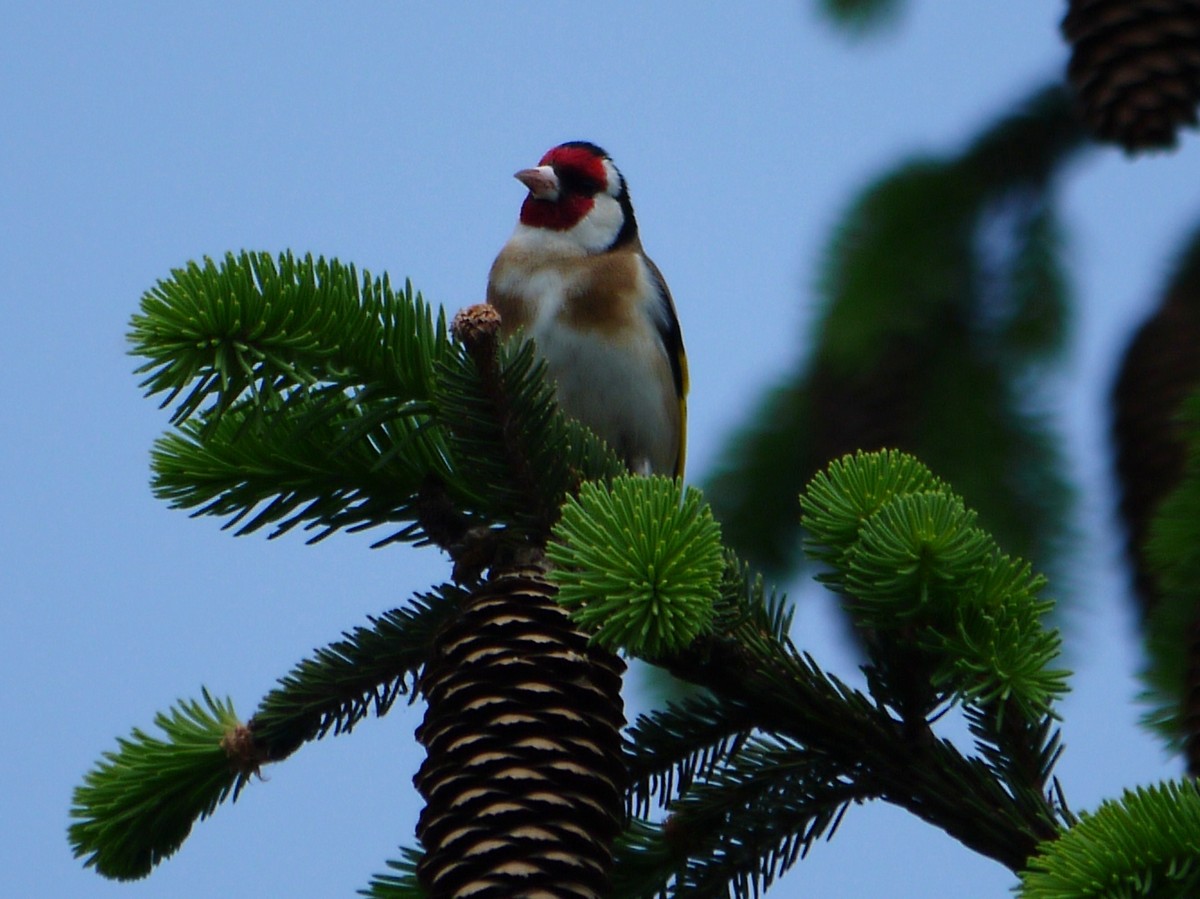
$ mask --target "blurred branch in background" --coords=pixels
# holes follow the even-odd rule
[[[1200,102],[1200,4],[1193,0],[1069,0],[1060,28],[1072,51],[1066,73],[1082,117],[1097,140],[1120,145],[1129,153],[1170,148],[1176,144],[1180,127],[1197,125],[1197,106]],[[876,36],[897,22],[907,4],[902,0],[816,0],[818,12],[849,37]]]
[[[1039,380],[1059,361],[1069,328],[1068,291],[1060,257],[1061,236],[1055,204],[1056,178],[1085,145],[1085,135],[1073,117],[1069,97],[1058,87],[1047,87],[1026,100],[956,155],[909,160],[869,185],[851,205],[827,247],[819,291],[820,308],[812,350],[796,362],[795,372],[770,391],[727,447],[707,490],[728,537],[737,550],[778,577],[786,577],[799,563],[799,527],[792,502],[803,486],[826,462],[852,450],[897,447],[914,453],[958,488],[1007,551],[1029,557],[1051,569],[1062,546],[1071,493],[1057,437],[1041,413]]]
[[[820,14],[844,32],[855,37],[859,37],[878,34],[897,22],[905,5],[904,0],[818,0],[817,6]]]
[[[1174,746],[1185,749],[1190,773],[1200,775],[1200,597],[1195,586],[1200,583],[1200,449],[1200,338],[1200,233],[1193,233],[1165,287],[1161,302],[1128,343],[1111,396],[1115,466],[1135,596],[1140,605],[1146,634],[1148,699],[1153,707],[1147,718]]]

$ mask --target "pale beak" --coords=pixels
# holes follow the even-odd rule
[[[527,187],[532,197],[538,200],[554,201],[558,199],[560,188],[558,177],[551,166],[539,166],[534,168],[526,169],[516,172],[514,177]]]

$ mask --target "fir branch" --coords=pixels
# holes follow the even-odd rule
[[[568,499],[546,555],[556,565],[549,574],[558,588],[557,602],[572,611],[572,618],[604,646],[651,658],[683,647],[710,628],[724,564],[719,528],[698,492],[672,479],[622,476],[608,484],[583,483],[578,498]]]
[[[1057,210],[1038,192],[1025,189],[998,197],[989,213],[978,227],[983,285],[980,290],[981,325],[994,333],[998,356],[1008,362],[1015,371],[1029,363],[1042,364],[1062,349],[1069,334],[1071,295],[1063,258],[1063,229]]]
[[[184,702],[154,720],[167,739],[153,738],[138,728],[88,774],[75,792],[70,836],[75,852],[105,876],[122,880],[141,877],[179,848],[195,822],[208,816],[232,793],[234,799],[262,763],[281,760],[306,741],[348,731],[371,711],[384,715],[398,696],[407,693],[418,669],[427,661],[434,635],[456,613],[465,594],[457,588],[444,585],[437,594],[419,596],[405,609],[392,611],[353,631],[294,668],[264,700],[248,725],[239,724],[230,703],[215,700],[204,690],[204,703]]]
[[[896,495],[861,523],[856,539],[834,575],[849,596],[857,624],[872,629],[883,627],[894,629],[915,624],[943,630],[953,615],[955,595],[983,571],[993,546],[987,534],[974,526],[975,517],[955,495],[939,492],[921,492]]]
[[[632,817],[615,843],[611,894],[626,899],[666,899],[670,894],[669,886],[687,859],[672,843],[665,826]]]
[[[714,630],[720,633],[730,633],[741,627],[749,627],[778,644],[783,644],[789,639],[795,609],[783,593],[767,593],[763,576],[754,572],[731,551],[725,550],[725,566],[715,610]]]
[[[944,485],[925,465],[910,455],[892,450],[876,453],[859,453],[831,461],[825,470],[815,475],[800,498],[804,526],[809,534],[805,547],[807,553],[815,559],[834,566],[843,565],[845,555],[855,546],[863,522],[896,496],[939,490]]]
[[[156,493],[176,506],[224,517],[243,534],[271,525],[273,537],[302,524],[321,539],[336,531],[398,524],[378,545],[399,540],[435,540],[454,556],[466,581],[489,562],[462,562],[479,548],[463,544],[511,531],[509,542],[543,542],[564,498],[584,479],[618,474],[624,468],[597,438],[559,413],[531,345],[492,347],[484,359],[451,342],[445,325],[410,288],[394,293],[386,277],[373,279],[335,261],[244,253],[185,267],[147,293],[130,329],[135,352],[145,357],[146,389],[178,404],[172,420],[181,429],[160,439],[153,454]]]
[[[629,730],[626,756],[629,776],[628,796],[632,815],[647,817],[653,800],[663,808],[688,790],[694,780],[706,778],[714,768],[735,753],[754,725],[754,716],[739,704],[709,695],[696,695],[640,717]]]
[[[422,851],[403,847],[401,860],[387,860],[386,865],[393,873],[374,875],[368,887],[358,891],[359,895],[374,899],[429,899],[428,895],[417,879],[417,867],[423,855]]]
[[[224,516],[240,536],[271,524],[274,538],[301,524],[319,532],[309,540],[313,543],[344,527],[356,530],[392,523],[403,527],[384,541],[421,538],[415,493],[429,478],[450,478],[443,453],[422,407],[394,408],[390,419],[354,441],[347,435],[360,429],[362,415],[353,400],[343,396],[336,402],[326,401],[320,417],[308,418],[315,407],[310,401],[294,401],[286,409],[240,406],[225,413],[213,427],[194,421],[185,422],[180,430],[160,437],[151,452],[154,494],[175,508],[192,509],[194,515]]]
[[[452,321],[452,332],[465,348],[470,364],[461,356],[458,364],[445,371],[445,383],[461,381],[464,389],[449,394],[451,406],[458,400],[463,400],[454,433],[461,438],[471,434],[489,437],[493,447],[501,451],[492,455],[508,469],[505,483],[512,483],[518,493],[530,499],[539,499],[536,472],[531,468],[530,447],[522,442],[522,429],[530,424],[523,422],[514,404],[514,393],[521,393],[523,380],[535,390],[537,399],[546,399],[553,390],[544,382],[545,365],[531,381],[524,378],[537,368],[532,344],[521,347],[510,366],[501,364],[500,313],[490,304],[478,304],[460,311]],[[542,517],[548,520],[552,517],[543,510]]]
[[[187,837],[194,822],[208,817],[232,793],[235,798],[263,760],[248,752],[231,702],[216,700],[204,689],[203,702],[182,700],[168,712],[156,714],[154,721],[165,737],[155,737],[135,728],[129,738],[118,738],[118,752],[107,751],[74,792],[69,835],[75,855],[106,877],[128,881],[146,876],[159,862],[173,854]]]
[[[1058,631],[1045,627],[1042,620],[1053,604],[1039,599],[1044,582],[1027,563],[1002,555],[991,536],[975,526],[975,514],[915,460],[895,452],[859,453],[836,462],[816,478],[801,499],[805,526],[812,534],[807,550],[832,568],[820,578],[845,596],[857,624],[879,636],[868,644],[877,664],[887,664],[877,655],[885,634],[902,635],[928,657],[918,667],[928,667],[932,682],[943,694],[932,702],[950,699],[983,704],[1013,701],[1029,719],[1039,719],[1066,689],[1066,671],[1051,667],[1061,649]]]
[[[846,777],[847,770],[827,757],[785,739],[755,737],[672,804],[671,815],[661,828],[643,826],[633,830],[634,840],[627,839],[619,851],[614,879],[620,895],[645,896],[666,890],[667,880],[674,878],[674,895],[725,895],[731,887],[734,897],[756,896],[808,852],[815,841],[835,828],[848,804],[868,797],[863,787]]]
[[[819,838],[831,836],[849,805],[870,798],[869,789],[842,764],[785,740],[760,738],[745,746],[731,762],[718,768],[710,778],[694,786],[673,808],[668,824],[673,842],[687,847],[688,862],[678,876],[677,892],[711,896],[731,886],[734,899],[755,898],[808,852]]]
[[[1022,709],[998,704],[968,707],[966,711],[967,723],[981,757],[993,775],[1022,803],[1033,806],[1043,802],[1049,804],[1063,824],[1073,825],[1076,819],[1057,792],[1051,790],[1052,771],[1063,751],[1060,734],[1054,716],[1047,714],[1041,720],[1027,718]]]
[[[672,816],[656,849],[652,828],[630,870],[666,871],[686,888],[707,893],[731,883],[740,896],[758,892],[834,825],[848,803],[875,796],[894,802],[1010,867],[1021,867],[1039,839],[1056,836],[1060,814],[1044,793],[1058,749],[1048,713],[1063,677],[1048,667],[1058,651],[1057,634],[1042,628],[1041,582],[1026,565],[1003,556],[956,496],[911,457],[881,453],[844,460],[815,482],[804,501],[815,554],[832,566],[829,581],[849,596],[882,645],[906,644],[904,659],[873,654],[869,697],[826,674],[790,643],[787,607],[720,547],[718,531],[696,495],[655,479],[616,479],[624,467],[599,440],[558,413],[531,344],[500,345],[494,328],[461,333],[455,346],[419,301],[336,264],[246,255],[185,270],[146,299],[132,335],[147,358],[149,392],[167,392],[180,428],[155,448],[156,491],[175,505],[225,517],[243,534],[270,525],[276,535],[303,523],[319,533],[397,523],[392,539],[435,539],[464,564],[471,540],[542,546],[562,506],[590,478],[616,481],[583,487],[583,502],[567,505],[574,555],[558,558],[567,603],[583,591],[602,600],[584,609],[632,650],[660,657],[668,670],[711,689],[716,698],[685,703],[638,724],[633,803],[671,800]],[[373,710],[382,716],[408,688],[429,647],[466,595],[450,587],[354,630],[296,667],[264,701],[250,726],[218,745],[241,773],[205,785],[205,803],[150,850],[148,867],[177,847],[193,821],[239,787],[257,761],[282,759],[305,741],[348,730]],[[967,704],[982,757],[968,758],[931,732],[929,712],[947,698]],[[893,677],[907,667],[935,693],[910,689]],[[205,763],[211,770],[213,725],[205,720]],[[371,886],[404,889],[404,870]],[[497,546],[491,545],[469,568],[491,564]],[[97,813],[86,824],[109,840]],[[696,858],[681,866],[680,846]]]
[[[475,346],[448,355],[438,366],[436,400],[440,422],[446,424],[448,452],[463,463],[455,468],[455,484],[492,518],[504,522],[533,545],[543,545],[558,518],[563,500],[576,491],[583,480],[613,477],[625,471],[624,465],[595,435],[557,410],[552,389],[545,376],[545,364],[538,359],[533,343],[526,341],[494,342],[497,338],[474,336]]]
[[[820,0],[818,8],[825,18],[853,37],[862,37],[875,34],[894,24],[905,6],[904,0]]]
[[[271,761],[281,760],[305,742],[327,735],[348,732],[373,710],[376,716],[384,716],[398,697],[409,694],[419,669],[427,662],[435,636],[457,614],[467,594],[456,586],[444,585],[434,594],[417,595],[406,608],[394,610],[370,620],[370,627],[358,627],[294,667],[262,701],[249,725],[256,741]]]
[[[701,638],[685,651],[660,662],[677,676],[706,687],[724,699],[743,706],[759,730],[795,741],[832,760],[854,760],[862,794],[881,797],[942,828],[972,849],[1018,870],[1033,851],[1037,841],[1057,833],[1056,809],[1033,789],[1015,795],[979,760],[966,757],[952,744],[935,736],[927,723],[898,721],[869,697],[822,671],[815,661],[760,628],[748,616],[728,631],[717,626],[712,637]]]
[[[321,383],[351,388],[366,384],[381,386],[390,395],[413,401],[430,397],[434,364],[448,346],[443,318],[434,321],[430,310],[408,284],[402,293],[393,292],[387,277],[374,279],[336,261],[281,254],[276,261],[268,253],[227,253],[220,265],[209,258],[177,270],[142,297],[141,313],[132,318],[129,336],[134,353],[148,358],[138,373],[149,373],[143,384],[149,396],[166,392],[165,407],[189,389],[171,418],[176,425],[196,415],[211,421],[249,395],[266,404],[294,392],[302,393]]]
[[[1028,720],[1035,721],[1046,714],[1054,715],[1052,704],[1067,692],[1067,669],[1052,667],[1061,655],[1061,637],[1057,629],[1045,627],[1044,621],[1054,604],[1039,597],[1045,581],[1026,562],[1012,559],[996,551],[991,554],[978,578],[968,584],[956,607],[955,627],[939,633],[932,641],[942,662],[936,678],[942,683],[953,685],[956,696],[968,704],[994,705],[998,708],[1013,708]]]
[[[1078,823],[1058,839],[1044,843],[1021,876],[1021,899],[1062,899],[1146,897],[1157,899],[1186,899],[1200,894],[1200,788],[1193,779],[1126,791],[1120,801],[1105,801],[1094,813],[1081,815]]]
[[[956,155],[904,161],[866,188],[847,211],[828,245],[818,287],[822,306],[815,321],[816,344],[753,410],[753,419],[729,443],[708,493],[729,541],[744,556],[782,577],[802,561],[795,549],[802,532],[789,501],[829,459],[860,448],[897,447],[914,452],[954,484],[1002,546],[1045,567],[1059,558],[1071,495],[1057,442],[1029,389],[1029,376],[1052,362],[1061,347],[1066,304],[1053,212],[1055,178],[1084,144],[1084,134],[1071,114],[1069,98],[1056,84],[1037,92]]]
[[[143,297],[142,310],[130,327],[134,351],[150,360],[141,367],[149,394],[167,393],[166,405],[183,396],[171,420],[181,429],[158,440],[153,455],[155,493],[175,506],[226,517],[241,535],[272,524],[274,537],[300,524],[317,531],[315,541],[343,528],[357,529],[395,522],[401,527],[382,541],[426,539],[417,492],[430,483],[440,483],[463,518],[472,519],[472,494],[465,495],[437,423],[433,399],[437,366],[453,351],[442,315],[437,317],[408,284],[402,292],[393,291],[386,276],[373,279],[335,261],[244,253],[181,268]]]

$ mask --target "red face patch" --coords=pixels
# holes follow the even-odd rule
[[[569,230],[585,217],[594,205],[594,199],[590,196],[584,196],[577,194],[564,194],[556,201],[534,199],[532,195],[526,197],[521,208],[520,221],[527,226],[559,231]]]
[[[594,194],[607,189],[607,173],[601,157],[581,146],[562,145],[551,149],[539,160],[539,165],[553,167],[560,183],[559,198],[554,201],[536,199],[531,196],[526,198],[521,210],[520,221],[527,226],[563,231],[571,229],[589,213],[594,205]]]

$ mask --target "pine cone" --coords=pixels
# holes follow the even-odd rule
[[[1146,614],[1155,606],[1160,592],[1145,557],[1145,545],[1153,517],[1164,498],[1179,484],[1184,468],[1187,450],[1175,416],[1186,397],[1200,384],[1200,354],[1195,350],[1200,341],[1200,302],[1186,287],[1172,291],[1160,308],[1141,326],[1127,348],[1111,396],[1116,465],[1120,491],[1120,513],[1126,528],[1127,550],[1133,566],[1136,592]]]
[[[1067,72],[1089,125],[1100,139],[1121,144],[1129,151],[1173,147],[1179,126],[1197,124],[1197,106],[1200,101],[1200,0],[1070,0],[1068,12],[1062,23],[1063,32],[1073,49]]]
[[[416,828],[426,852],[417,874],[431,899],[501,899],[518,895],[548,899],[596,899],[607,894],[613,844],[624,814],[625,765],[620,735],[624,720],[620,691],[624,662],[591,644],[554,600],[555,590],[538,567],[497,572],[465,602],[460,618],[441,634],[420,685],[429,707],[417,735],[428,755],[414,781],[427,803]]]

